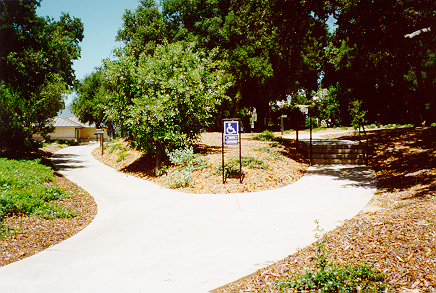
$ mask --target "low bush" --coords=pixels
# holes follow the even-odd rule
[[[174,172],[170,175],[165,175],[167,178],[165,185],[171,188],[177,188],[189,186],[193,185],[194,183],[193,179],[191,177],[189,172],[185,170],[181,171],[176,171]]]
[[[262,133],[254,135],[254,138],[259,140],[266,141],[273,141],[275,137],[274,133],[268,130],[266,130],[262,132]]]
[[[226,178],[240,178],[240,176],[244,175],[244,170],[240,171],[239,164],[239,162],[237,166],[234,162],[226,162],[224,165],[224,171],[225,173],[224,174]],[[223,173],[223,166],[221,165],[220,165],[213,170],[212,174],[215,175],[222,175]]]
[[[190,173],[198,170],[202,170],[209,167],[207,160],[198,158],[198,154],[195,154],[192,146],[188,146],[188,147],[177,149],[168,153],[169,160],[173,165],[178,166],[180,170],[169,174],[167,172],[167,168],[160,174],[165,174],[166,178],[166,185],[172,188],[176,188],[189,186],[194,184],[194,182],[190,175]]]
[[[269,165],[265,163],[261,159],[253,157],[248,157],[242,156],[241,161],[241,165],[250,168],[265,169],[269,169]],[[236,158],[233,162],[235,164],[239,164],[239,162]]]

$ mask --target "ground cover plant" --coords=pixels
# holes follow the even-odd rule
[[[327,233],[329,241],[325,243],[326,249],[330,250],[329,261],[338,265],[366,263],[373,264],[373,268],[385,275],[385,282],[398,285],[392,292],[436,292],[436,286],[436,216],[436,127],[426,128],[415,128],[382,129],[367,132],[371,149],[369,161],[370,166],[377,174],[377,191],[370,203],[368,209],[364,210],[354,218],[346,221],[336,229]],[[292,277],[292,272],[304,275],[304,266],[317,257],[318,244],[312,244],[274,264],[260,270],[254,274],[215,291],[216,293],[233,292],[278,292],[272,287],[279,281]],[[345,139],[358,139],[355,135],[339,134],[329,136]],[[284,288],[285,292],[293,292]]]
[[[290,277],[279,281],[272,288],[282,291],[287,289],[302,290],[308,290],[320,292],[381,292],[393,286],[386,283],[384,274],[367,264],[361,263],[347,264],[349,263],[340,264],[332,263],[328,258],[331,251],[325,247],[328,241],[328,236],[319,229],[319,222],[317,222],[316,247],[315,256],[311,261],[314,268],[309,268],[303,273],[290,272]]]
[[[0,207],[0,222],[7,216],[23,214],[30,216],[36,216],[48,219],[60,217],[74,217],[75,213],[65,208],[59,206],[53,201],[65,198],[67,195],[60,187],[53,184],[54,171],[49,167],[40,164],[40,160],[16,160],[0,158],[0,184],[1,188]]]
[[[50,168],[48,158],[63,146],[54,143],[44,145],[38,152],[29,154],[33,158],[26,160],[15,160],[0,158],[0,194],[1,230],[4,232],[0,238],[0,267],[37,253],[75,234],[89,224],[97,213],[97,207],[93,198],[85,191]]]

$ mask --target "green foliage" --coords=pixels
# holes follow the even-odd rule
[[[350,115],[352,118],[351,124],[354,129],[358,129],[367,123],[365,119],[366,111],[361,110],[362,103],[363,102],[359,100],[355,100],[351,102],[350,101],[349,112],[350,110]]]
[[[207,160],[203,159],[198,159],[198,155],[194,153],[193,146],[189,146],[184,148],[178,149],[168,153],[168,156],[171,163],[179,167],[182,171],[175,171],[168,175],[166,167],[158,171],[160,172],[158,173],[165,174],[166,180],[166,185],[172,188],[176,188],[188,186],[194,184],[194,182],[190,175],[190,173],[198,170],[202,170],[209,167]]]
[[[241,165],[250,168],[264,169],[268,169],[269,167],[269,165],[263,162],[264,161],[258,158],[242,156],[241,159]],[[239,159],[235,159],[231,161],[235,164],[239,163]]]
[[[275,137],[274,133],[268,130],[264,130],[262,133],[254,135],[254,138],[263,141],[271,141],[275,139]]]
[[[128,131],[132,134],[134,143],[137,147],[149,153],[154,153],[157,146],[167,149],[174,149],[197,137],[201,129],[213,123],[217,105],[227,98],[226,91],[231,85],[231,79],[224,69],[225,63],[216,59],[219,50],[212,50],[207,53],[201,50],[196,49],[196,43],[178,43],[157,45],[153,55],[141,54],[139,60],[134,60],[132,56],[124,55],[119,61],[108,63],[105,74],[106,81],[113,89],[115,94],[109,102],[107,114],[124,131]]]
[[[124,160],[127,157],[131,155],[128,151],[129,150],[123,149],[122,149],[117,153],[118,159],[117,157],[116,162],[120,162]]]
[[[245,174],[243,170],[240,171],[239,164],[239,160],[237,164],[236,165],[235,161],[230,161],[232,162],[225,162],[224,167],[224,174],[226,178],[239,178],[244,174]],[[222,165],[220,165],[213,170],[212,174],[217,175],[222,175],[223,173],[223,169]]]
[[[182,149],[177,149],[173,151],[168,153],[168,156],[172,164],[179,166],[184,170],[188,172],[192,172],[210,167],[209,166],[206,159],[198,159],[198,155],[194,153],[193,146],[189,146]]]
[[[72,112],[84,123],[95,123],[98,129],[102,123],[107,122],[107,118],[105,112],[109,96],[109,93],[103,82],[102,73],[102,69],[98,68],[96,71],[85,77],[84,80],[78,83],[76,92],[77,94],[73,100],[71,107]]]
[[[318,290],[318,292],[374,292],[380,292],[390,287],[385,281],[385,276],[377,270],[365,264],[334,264],[328,261],[328,256],[330,252],[325,246],[328,240],[327,235],[323,235],[316,221],[318,233],[316,234],[317,242],[317,248],[314,260],[314,265],[315,269],[306,271],[303,275],[292,273],[290,278],[279,282],[274,285],[274,289],[281,290],[292,288],[298,290]]]
[[[190,172],[186,170],[181,170],[183,171],[178,171],[174,172],[170,175],[165,175],[166,179],[167,177],[166,183],[165,185],[171,188],[177,188],[189,186],[194,184],[194,182],[190,175]]]
[[[36,15],[36,9],[41,1],[35,0],[27,1],[1,1],[0,28],[0,91],[0,146],[22,152],[29,146],[33,132],[46,134],[48,130],[46,126],[48,120],[64,107],[63,96],[74,83],[75,79],[72,67],[73,61],[80,57],[80,50],[79,43],[83,38],[83,25],[79,19],[71,17],[67,14],[63,14],[58,21],[48,18],[41,18]]]
[[[435,102],[434,95],[435,91],[436,63],[434,48],[436,44],[436,36],[432,33],[422,33],[412,38],[405,38],[406,35],[423,28],[431,27],[431,19],[435,17],[436,2],[424,0],[412,1],[356,1],[342,0],[334,3],[335,18],[337,27],[326,52],[328,64],[323,84],[334,85],[339,82],[342,88],[350,91],[350,96],[342,92],[342,110],[346,111],[350,100],[363,100],[364,110],[368,110],[368,120],[375,121],[379,119],[378,114],[386,121],[393,121],[404,123],[434,122],[435,112]]]
[[[53,169],[40,164],[39,160],[23,160],[19,161],[0,158],[0,223],[6,216],[24,214],[46,218],[69,217],[73,217],[76,215],[67,209],[58,206],[51,202],[64,198],[66,195],[61,188],[50,183],[53,178]]]
[[[330,86],[328,89],[318,89],[318,91],[313,93],[314,106],[313,112],[316,117],[327,122],[327,126],[330,127],[340,126],[342,122],[342,115],[340,111],[341,107],[338,98],[340,91],[340,87],[338,84],[337,87]]]

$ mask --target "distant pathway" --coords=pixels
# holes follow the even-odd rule
[[[364,166],[326,166],[310,167],[299,181],[287,187],[263,192],[239,194],[209,195],[187,194],[165,189],[143,180],[126,175],[102,164],[92,157],[91,150],[97,146],[92,144],[66,148],[57,152],[53,161],[62,174],[88,191],[97,201],[99,211],[93,222],[81,232],[63,242],[24,260],[0,268],[0,292],[206,292],[242,277],[283,258],[314,241],[315,218],[320,221],[322,228],[329,230],[334,228],[343,220],[353,217],[368,203],[375,191],[375,173]]]

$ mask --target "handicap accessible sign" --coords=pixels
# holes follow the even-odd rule
[[[239,141],[239,122],[237,121],[225,121],[224,124],[224,141],[225,145],[238,145]]]

